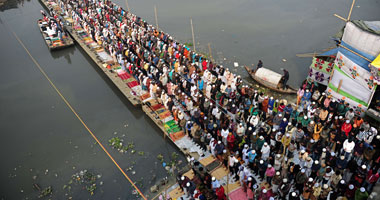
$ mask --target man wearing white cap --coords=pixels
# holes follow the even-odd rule
[[[328,195],[329,195],[331,190],[332,190],[331,187],[330,188],[327,184],[323,184],[322,189],[320,196],[319,200],[320,199],[327,199]]]
[[[271,185],[272,185],[272,189],[273,193],[277,194],[276,193],[278,192],[278,188],[279,186],[282,182],[282,177],[280,171],[276,171],[275,175],[272,180]]]
[[[265,160],[263,161],[267,160],[268,156],[269,158],[270,152],[270,145],[269,147],[268,143],[265,142],[262,148],[261,149],[262,157],[261,155],[262,160]]]
[[[248,155],[249,165],[252,170],[253,168],[253,164],[254,166],[255,159],[257,155],[255,150],[250,150],[252,151],[249,151]]]
[[[355,193],[355,200],[367,200],[369,195],[368,194],[368,193],[364,187],[361,187],[357,189]]]
[[[274,167],[270,164],[268,164],[265,174],[267,183],[270,184],[271,184],[271,181],[274,175],[275,175],[275,171]]]
[[[307,179],[309,180],[305,183],[302,195],[303,197],[303,199],[310,199],[313,192],[314,182],[313,177],[312,179],[311,177]]]
[[[280,185],[278,189],[279,195],[282,198],[280,199],[285,199],[286,195],[288,195],[289,192],[292,186],[292,185],[288,183],[288,179],[287,178],[283,178],[285,179],[282,179],[282,183]]]
[[[242,158],[244,162],[245,166],[246,165],[249,163],[249,159],[248,155],[249,151],[249,147],[248,144],[244,144],[244,147],[242,151]]]
[[[275,155],[274,166],[275,170],[278,170],[276,171],[280,170],[282,164],[284,160],[284,156],[281,154],[277,154]]]
[[[307,179],[306,170],[304,169],[302,169],[296,176],[295,178],[296,188],[298,191],[303,191],[304,184],[306,183]]]
[[[345,140],[343,144],[343,146],[344,154],[348,161],[349,160],[350,160],[351,155],[353,150],[355,146],[355,142],[350,138],[349,138]]]
[[[281,154],[287,155],[288,148],[290,144],[291,140],[291,135],[293,132],[292,133],[286,132],[282,137],[281,139],[281,143],[283,147],[283,153]],[[292,129],[294,131],[295,129],[296,128]]]
[[[277,130],[278,130],[283,118],[282,114],[280,113],[276,115],[275,116],[273,119],[273,128]]]
[[[215,192],[216,188],[218,188],[220,187],[220,184],[218,180],[214,177],[212,177],[212,181],[211,186],[212,184],[212,188]]]

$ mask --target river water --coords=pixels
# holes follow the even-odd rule
[[[160,152],[168,160],[172,152],[180,153],[168,140],[163,138],[162,133],[139,108],[134,108],[99,70],[80,48],[76,46],[57,52],[49,52],[36,25],[42,7],[38,1],[6,2],[5,7],[0,8],[0,58],[1,62],[0,75],[0,160],[0,199],[36,199],[39,193],[33,189],[32,183],[37,183],[43,188],[51,185],[53,189],[53,199],[66,199],[71,196],[75,199],[137,199],[131,192],[131,185],[121,174],[63,102],[44,77],[12,34],[11,29],[18,35],[30,52],[93,132],[106,147],[124,169],[134,164],[135,174],[127,172],[134,181],[140,181],[145,185],[142,189],[145,194],[155,180],[151,181],[153,174],[159,179],[167,175],[156,157]],[[268,0],[263,1],[253,0],[211,0],[207,1],[195,0],[191,1],[179,0],[128,0],[132,12],[155,25],[153,5],[157,6],[159,27],[182,42],[191,42],[190,18],[193,19],[197,50],[208,53],[207,43],[211,44],[213,57],[219,62],[231,67],[233,62],[243,65],[256,64],[259,59],[263,60],[265,66],[279,72],[280,66],[289,69],[291,77],[289,83],[296,86],[305,78],[311,58],[297,58],[294,54],[318,52],[335,44],[328,38],[336,33],[345,23],[333,16],[334,12],[346,17],[351,3],[347,0],[307,0],[303,1],[289,0],[284,1]],[[94,196],[90,196],[82,187],[74,184],[70,192],[62,187],[70,180],[71,175],[83,169],[88,169],[103,176],[99,179],[105,183],[96,190]],[[352,14],[353,19],[380,20],[380,0],[359,1]],[[128,154],[121,154],[108,146],[108,140],[116,136],[123,137],[125,142],[134,142],[136,151],[144,151],[146,155]],[[242,68],[236,68],[236,73],[247,76]],[[125,7],[125,1],[117,0],[115,2]]]

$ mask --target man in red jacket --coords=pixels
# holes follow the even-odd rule
[[[226,197],[225,192],[223,186],[219,186],[221,187],[217,188],[215,192],[216,192],[217,198],[219,200],[227,200]]]
[[[368,193],[371,193],[373,187],[376,183],[378,180],[380,176],[380,175],[377,171],[372,168],[368,171],[366,179],[364,183],[363,187],[366,187]]]
[[[344,132],[347,137],[348,137],[349,134],[352,128],[352,126],[349,120],[345,120],[347,121],[342,125],[341,131]]]

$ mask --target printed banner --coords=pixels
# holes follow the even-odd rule
[[[312,62],[311,67],[314,70],[321,72],[325,74],[330,75],[333,67],[333,63],[331,62],[326,61],[320,58],[314,57]]]
[[[371,91],[368,87],[363,86],[350,77],[335,65],[333,75],[329,83],[328,87],[338,93],[338,90],[340,81],[342,81],[342,83],[340,87],[339,94],[346,97],[351,99],[359,104],[361,104],[367,107],[371,99],[372,95],[372,94],[376,89],[376,84]]]
[[[310,67],[308,77],[309,78],[317,82],[318,83],[325,85],[327,85],[330,77],[330,74],[328,74],[318,71],[312,67]]]
[[[345,56],[342,52],[339,51],[336,58],[335,63],[336,66],[347,75],[349,76],[358,83],[365,87],[366,87],[370,90],[372,90],[374,86],[374,82],[372,74],[368,71],[356,63],[352,61],[349,57]]]

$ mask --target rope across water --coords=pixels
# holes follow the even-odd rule
[[[71,105],[59,90],[51,80],[49,77],[39,64],[34,58],[26,47],[14,31],[11,30],[12,33],[23,48],[27,53],[39,70],[48,81],[49,83],[61,98],[73,113],[76,117],[90,134],[97,143],[107,155],[123,175],[131,184],[136,190],[143,199],[145,200],[147,199],[137,186],[136,186],[130,178],[119,165],[116,161],[105,148],[95,135],[89,128],[86,124]]]

